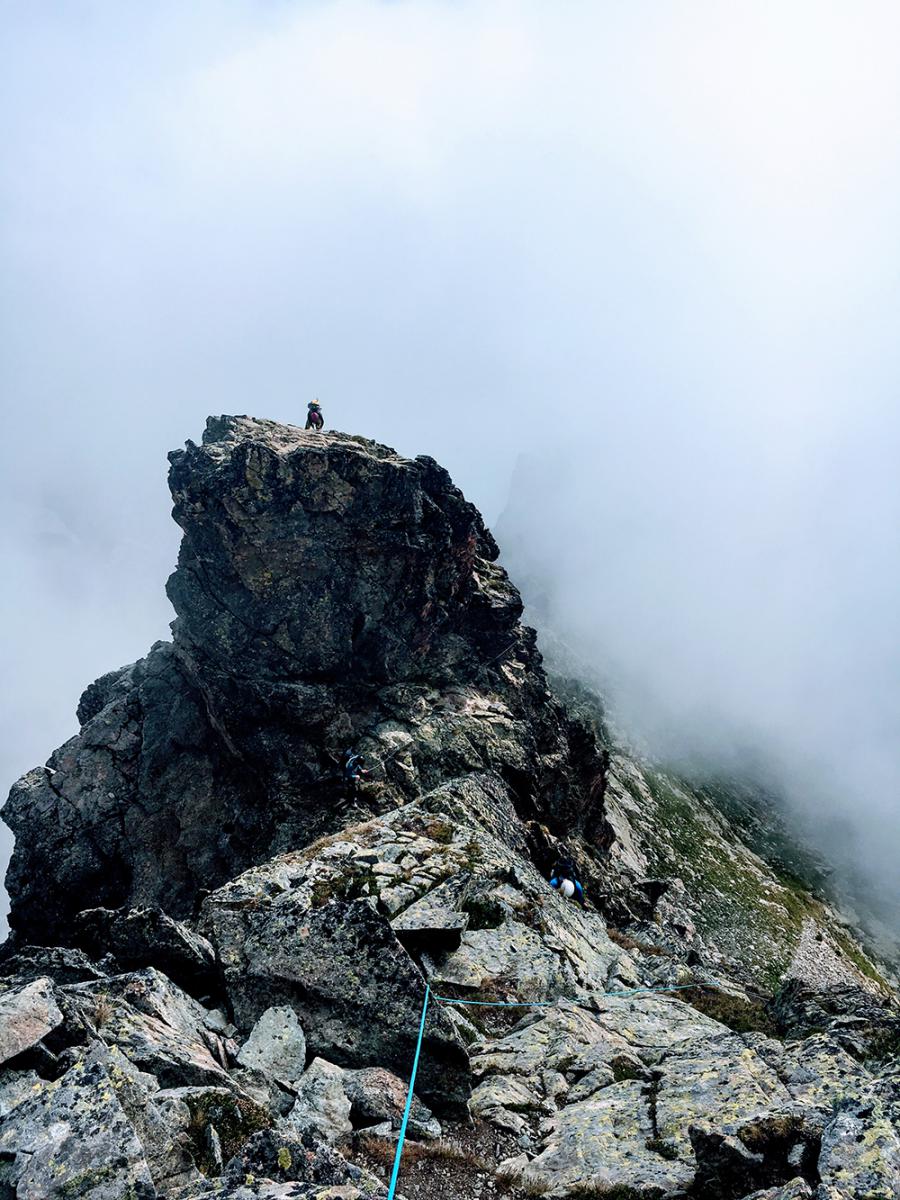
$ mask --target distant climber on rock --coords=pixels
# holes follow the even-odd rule
[[[360,754],[348,750],[345,755],[343,766],[343,777],[350,799],[354,800],[358,798],[360,782],[371,777],[371,772],[365,768],[365,758]]]
[[[320,431],[324,428],[324,420],[318,398],[308,403],[308,414],[305,426],[306,430],[313,429]]]
[[[584,910],[586,904],[583,886],[579,879],[577,869],[566,845],[560,844],[557,848],[555,861],[551,871],[550,886],[566,897],[574,897]]]

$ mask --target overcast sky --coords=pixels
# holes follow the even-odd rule
[[[624,681],[634,719],[663,712],[668,738],[720,748],[731,735],[765,743],[790,780],[798,804],[850,824],[857,855],[893,878],[900,848],[900,552],[898,280],[900,273],[900,11],[891,2],[533,2],[206,0],[136,4],[6,0],[0,21],[2,485],[0,776],[4,787],[76,731],[74,708],[83,686],[165,636],[171,614],[162,589],[178,548],[165,485],[166,451],[200,434],[207,413],[244,412],[302,422],[307,399],[320,396],[328,424],[440,459],[492,522],[506,508],[511,475],[522,457],[506,526],[528,532],[530,558],[553,593],[554,612],[592,661]]]

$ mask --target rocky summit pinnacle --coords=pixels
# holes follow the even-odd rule
[[[0,1196],[151,1200],[371,1200],[384,1196],[425,996],[432,990],[399,1190],[406,1200],[607,1196],[655,1200],[850,1200],[900,1198],[900,1015],[890,982],[829,904],[818,863],[791,844],[772,801],[741,783],[682,779],[640,758],[610,734],[593,690],[556,672],[552,686],[493,537],[442,467],[360,438],[225,415],[209,419],[202,443],[170,454],[170,485],[183,543],[167,590],[176,611],[172,640],[88,686],[78,706],[79,733],[14,785],[3,813],[17,838],[9,875],[12,935],[0,954]],[[551,868],[560,861],[586,885],[586,909],[550,889]],[[347,779],[347,751],[364,755],[367,775]]]
[[[408,460],[375,443],[336,434],[319,435],[313,446],[305,433],[248,417],[210,420],[202,445],[171,454],[170,484],[175,504],[174,515],[184,532],[178,567],[167,588],[178,615],[174,628],[175,644],[212,672],[280,684],[316,681],[359,684],[440,681],[468,677],[520,636],[521,601],[502,570],[493,565],[499,550],[477,513],[433,459]]]
[[[106,675],[87,689],[78,707],[81,732],[14,788],[3,815],[18,837],[9,877],[14,932],[31,941],[59,937],[74,913],[85,907],[157,904],[178,918],[193,914],[200,896],[276,850],[294,848],[335,827],[335,775],[345,748],[366,740],[378,762],[387,758],[383,799],[411,796],[459,771],[460,749],[444,758],[434,741],[452,743],[461,719],[469,727],[468,765],[495,768],[517,791],[522,805],[585,804],[567,785],[588,763],[573,760],[562,710],[550,703],[531,632],[520,626],[521,601],[496,560],[498,550],[477,512],[436,463],[426,457],[410,461],[375,443],[338,434],[312,435],[262,419],[224,417],[209,420],[203,444],[170,454],[174,515],[184,532],[178,565],[167,586],[177,614],[171,644],[157,644],[142,661]],[[528,729],[524,743],[501,740],[491,723],[453,714],[460,688],[484,686]],[[414,714],[429,738],[417,753],[407,717]]]

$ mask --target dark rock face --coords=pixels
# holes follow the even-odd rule
[[[26,983],[41,977],[48,977],[58,984],[78,983],[106,978],[106,974],[80,950],[61,947],[46,947],[24,946],[18,953],[12,954],[0,963],[0,979],[17,983]]]
[[[78,914],[75,923],[76,936],[82,948],[97,959],[111,953],[119,969],[126,971],[147,966],[155,967],[192,994],[204,994],[215,990],[218,977],[212,947],[200,936],[182,923],[174,921],[157,908],[109,910],[100,908],[85,910]]]
[[[496,770],[510,784],[522,810],[568,826],[582,818],[602,762],[595,742],[572,723],[548,693],[531,632],[520,625],[521,602],[505,573],[493,563],[498,550],[477,512],[432,459],[408,460],[374,443],[337,434],[315,435],[251,418],[210,418],[202,446],[172,453],[170,482],[184,541],[168,589],[177,613],[172,644],[158,643],[143,661],[104,676],[86,690],[78,708],[82,732],[15,785],[3,813],[17,840],[8,880],[12,901],[11,926],[20,941],[71,943],[71,918],[81,909],[157,906],[177,919],[193,915],[200,895],[281,849],[305,843],[334,827],[340,756],[348,745],[363,745],[378,770],[380,803],[390,803],[478,767]],[[499,742],[487,716],[492,702],[517,723],[513,738]],[[466,693],[480,696],[483,710],[473,716]]]
[[[170,478],[176,519],[185,531],[177,570],[167,588],[177,612],[176,642],[231,677],[236,674],[275,685],[303,682],[435,680],[443,670],[455,679],[463,668],[473,669],[517,638],[520,598],[503,573],[489,565],[499,552],[475,508],[454,487],[448,474],[431,459],[406,460],[373,442],[333,435],[312,445],[305,436],[267,422],[226,418],[209,422],[203,446],[172,453]]]
[[[14,910],[10,924],[18,937],[31,942],[70,942],[72,917],[80,910],[101,907],[117,909],[133,898],[138,903],[157,903],[181,916],[189,911],[194,890],[203,879],[226,872],[233,852],[222,832],[230,817],[237,828],[245,798],[253,809],[255,788],[242,788],[243,772],[223,749],[206,716],[201,692],[190,682],[172,646],[158,644],[145,659],[120,673],[108,703],[67,743],[51,756],[48,768],[33,769],[14,786],[3,812],[17,839],[7,879]]]
[[[704,1190],[728,1200],[745,1195],[749,1187],[757,1187],[765,1181],[765,1165],[761,1155],[751,1153],[737,1137],[700,1125],[690,1127],[690,1138],[698,1166],[695,1183],[702,1195]]]

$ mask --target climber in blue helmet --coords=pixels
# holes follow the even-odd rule
[[[556,856],[549,882],[551,887],[568,897],[573,896],[582,908],[586,908],[586,903],[583,886],[579,879],[577,869],[567,847],[560,843],[556,850]]]
[[[308,403],[308,414],[305,428],[308,429],[322,430],[324,426],[324,420],[318,398]]]

